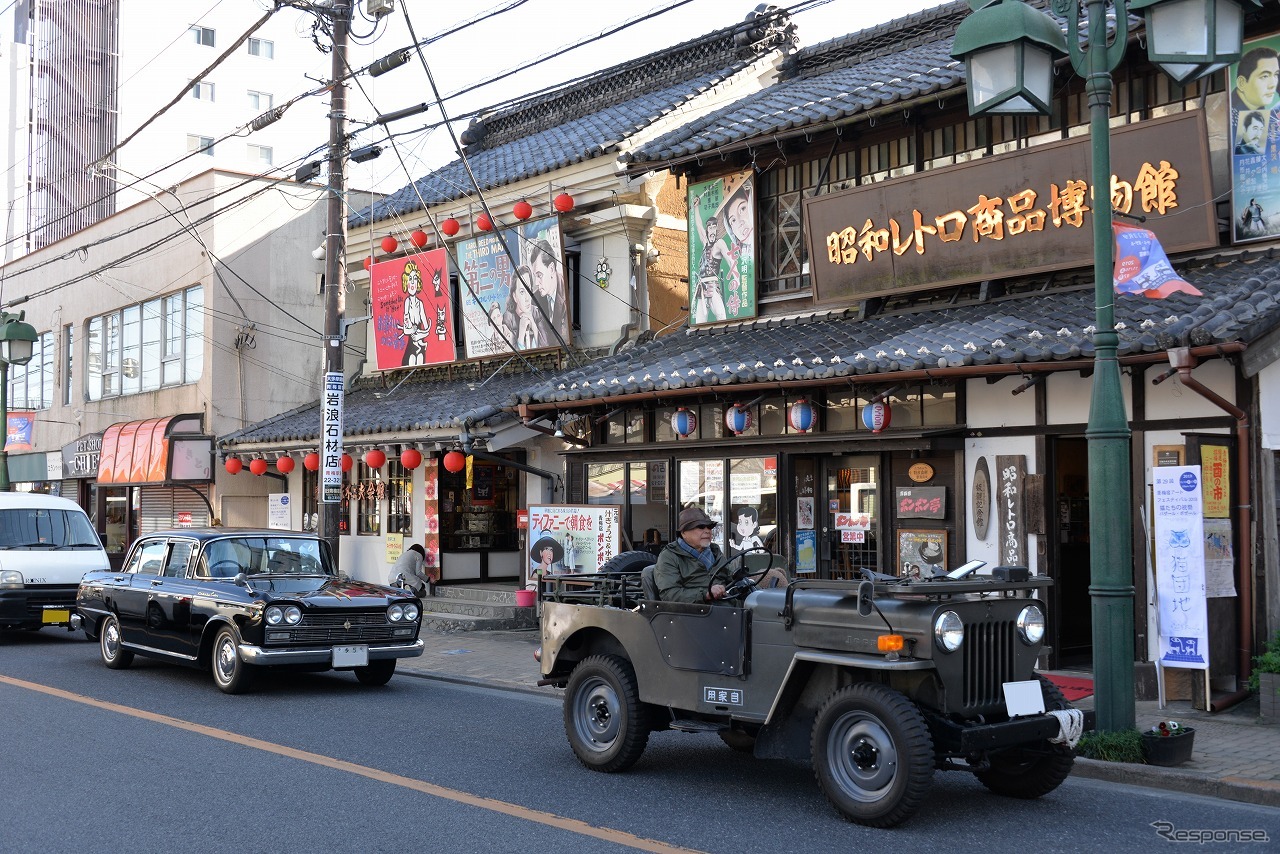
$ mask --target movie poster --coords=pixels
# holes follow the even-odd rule
[[[371,269],[371,310],[375,331],[375,362],[377,370],[447,363],[456,360],[456,352],[446,250],[441,248],[374,264]]]
[[[1234,242],[1247,242],[1267,238],[1280,232],[1280,98],[1277,94],[1277,83],[1280,78],[1280,35],[1245,43],[1241,60],[1229,68],[1228,79],[1231,83],[1230,110],[1228,129],[1232,154],[1232,233]]]
[[[695,325],[750,318],[756,316],[756,253],[754,234],[756,208],[752,172],[742,173],[689,185],[689,291],[691,324]]]
[[[461,281],[460,293],[465,333],[464,340],[467,358],[479,358],[565,346],[570,343],[570,320],[568,308],[568,293],[558,217],[547,217],[458,242],[456,247]]]

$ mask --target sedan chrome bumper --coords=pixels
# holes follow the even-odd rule
[[[292,664],[323,664],[332,662],[333,653],[331,648],[314,649],[269,649],[255,645],[240,643],[238,649],[241,660],[249,664],[266,666]],[[421,638],[410,643],[387,645],[368,645],[368,657],[369,661],[415,657],[422,655],[426,646]]]

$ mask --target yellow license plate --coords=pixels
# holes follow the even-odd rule
[[[46,624],[58,624],[70,622],[70,609],[44,609],[42,616],[42,622]]]

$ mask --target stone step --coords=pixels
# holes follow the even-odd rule
[[[514,584],[510,586],[484,585],[469,586],[461,585],[436,585],[434,597],[425,597],[439,600],[460,599],[472,601],[492,601],[497,603],[514,605],[516,588]]]
[[[423,630],[441,633],[451,633],[469,631],[489,631],[536,628],[538,624],[536,609],[531,607],[516,607],[515,588],[503,585],[449,586],[437,585],[436,596],[423,597]]]

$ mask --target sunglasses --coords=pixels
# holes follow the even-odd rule
[[[715,525],[713,524],[709,524],[701,523],[693,526],[693,529],[698,530],[710,530],[714,529]]]

